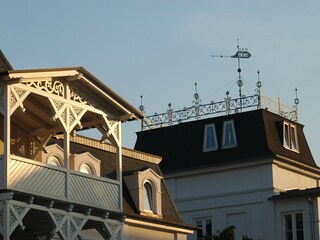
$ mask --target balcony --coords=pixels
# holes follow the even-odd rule
[[[73,170],[68,171],[63,168],[53,166],[36,161],[13,155],[10,156],[9,164],[8,189],[25,193],[26,194],[34,195],[59,201],[66,201],[72,203],[91,207],[100,208],[112,211],[120,211],[120,182],[111,179],[85,174]],[[3,156],[0,156],[0,166],[3,170],[4,166]],[[1,175],[1,183],[4,183],[3,175]]]

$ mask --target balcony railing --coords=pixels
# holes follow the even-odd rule
[[[278,114],[283,117],[293,121],[298,121],[298,98],[295,99],[295,105],[291,107],[281,104],[279,99],[276,101],[261,95],[259,91],[259,93],[251,96],[243,96],[240,98],[230,98],[228,91],[226,97],[223,101],[217,102],[212,101],[206,104],[202,104],[200,99],[195,97],[193,106],[174,111],[171,107],[171,104],[168,104],[169,109],[163,113],[155,113],[154,115],[146,116],[142,121],[142,130],[147,130],[155,128],[164,127],[185,122],[202,119],[214,116],[225,115],[242,112],[244,111],[258,109],[265,109],[271,112]]]
[[[101,208],[113,211],[120,211],[120,182],[111,179],[89,175],[74,171],[67,171],[66,169],[49,165],[35,161],[12,155],[11,156],[9,167],[9,184],[8,189],[24,192],[43,197],[80,204],[88,206]],[[0,157],[0,163],[3,168],[4,161]]]

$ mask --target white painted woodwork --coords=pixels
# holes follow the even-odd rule
[[[83,174],[75,171],[70,174],[70,180],[69,184],[70,190],[70,196],[69,200],[73,202],[80,202],[88,205],[105,208],[109,210],[120,210],[120,203],[119,199],[120,195],[120,183],[110,179],[92,176],[93,175]]]
[[[119,211],[120,209],[120,183],[114,180],[80,173],[75,171],[70,171],[70,176],[69,189],[70,193],[67,197],[66,184],[66,179],[67,169],[53,166],[39,162],[30,160],[15,156],[11,156],[10,173],[10,189],[15,190],[59,200],[66,200],[77,203],[90,206],[103,208],[108,210]]]

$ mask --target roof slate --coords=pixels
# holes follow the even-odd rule
[[[297,132],[299,144],[299,153],[285,149],[282,144],[283,134],[282,130],[283,120],[291,122],[276,114],[270,112],[266,110],[262,109],[201,120],[183,123],[177,125],[149,130],[138,132],[135,147],[136,150],[143,151],[163,157],[160,167],[164,173],[180,170],[184,170],[221,164],[233,163],[241,161],[249,161],[271,157],[275,158],[278,155],[294,160],[312,167],[318,168],[313,158],[303,131],[304,126],[298,123],[294,122],[297,127]],[[237,147],[225,149],[221,149],[222,141],[223,121],[234,120],[237,142]],[[204,131],[205,125],[211,123],[215,124],[219,149],[215,151],[203,152]]]
[[[169,225],[184,227],[189,229],[193,229],[191,225],[184,224],[165,184],[163,179],[161,180],[162,202],[162,218],[156,218],[145,216],[141,216],[136,208],[132,198],[126,185],[124,180],[123,183],[123,210],[126,215],[136,219],[145,220],[162,224]],[[71,143],[70,151],[74,154],[78,154],[86,152],[89,152],[95,157],[101,161],[101,176],[110,178],[115,179],[116,173],[116,157],[114,153],[77,143]],[[125,176],[137,171],[142,171],[146,169],[150,168],[162,177],[163,175],[158,164],[153,163],[145,161],[138,160],[130,157],[123,156],[122,161],[122,165],[123,175]],[[63,146],[63,140],[53,139],[51,143],[57,143],[61,146]]]
[[[0,48],[0,72],[9,70],[13,70],[12,66],[11,65],[1,50]]]

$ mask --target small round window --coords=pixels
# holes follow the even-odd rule
[[[92,174],[94,173],[91,167],[87,164],[81,164],[79,171],[82,173],[94,175]]]
[[[47,162],[47,164],[55,166],[61,166],[61,164],[59,160],[56,156],[53,156],[49,157],[49,158]]]

